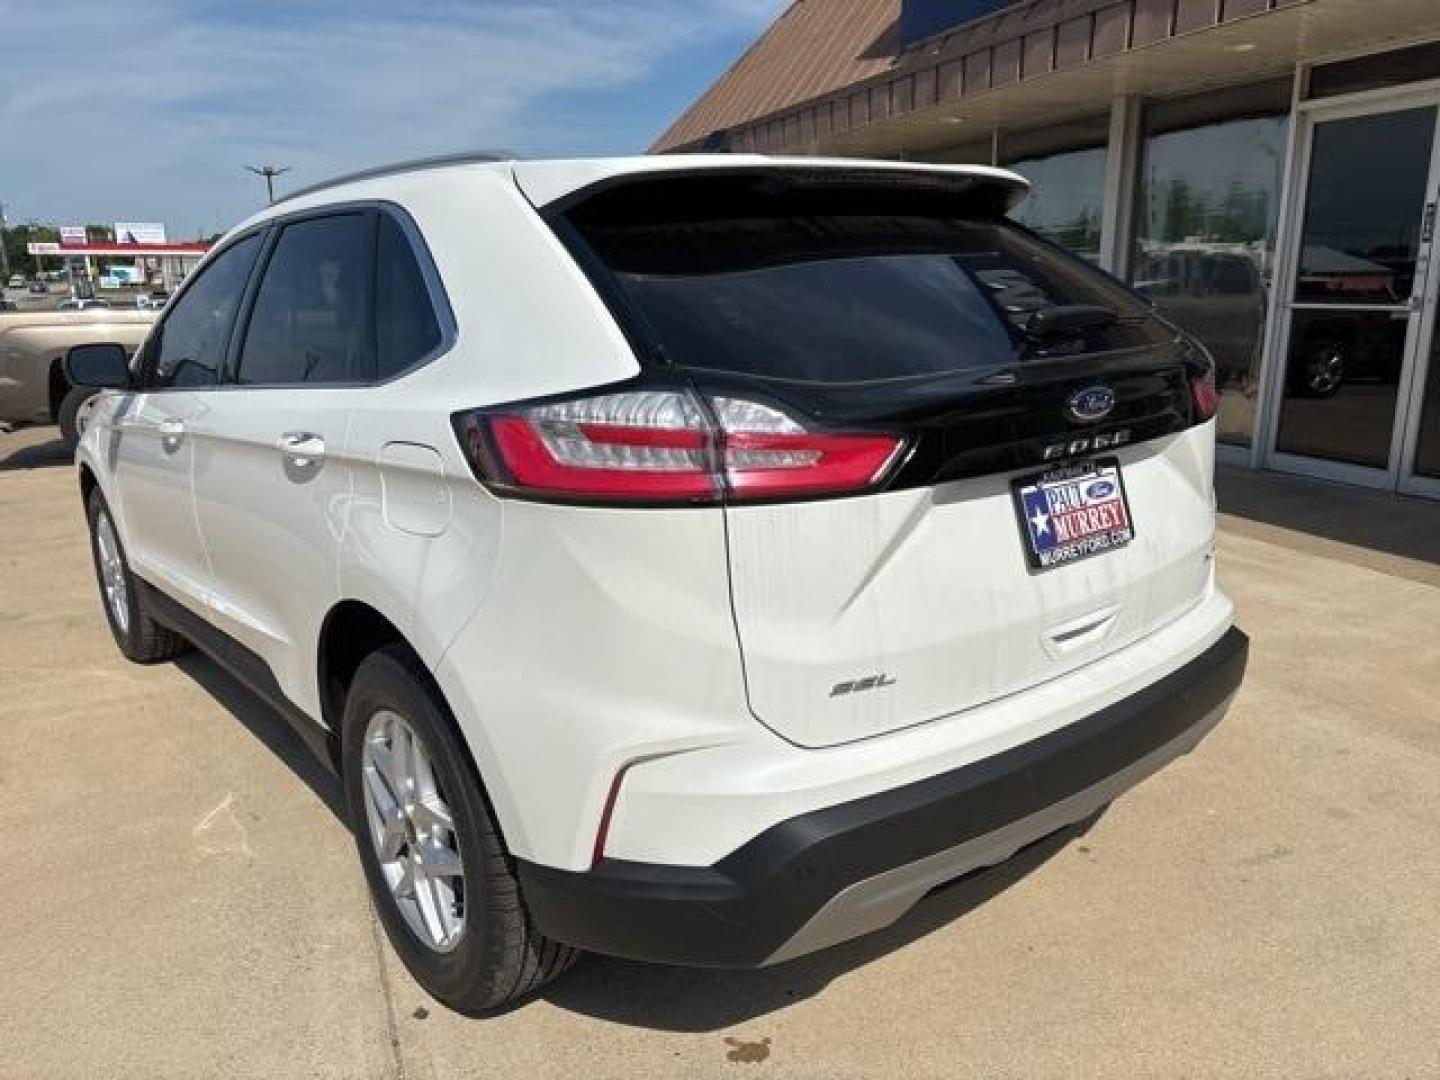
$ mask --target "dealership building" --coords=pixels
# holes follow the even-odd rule
[[[656,152],[717,151],[870,157],[1008,166],[1032,180],[1035,194],[1014,216],[1128,281],[1208,345],[1217,360],[1222,396],[1219,418],[1222,460],[1440,499],[1440,338],[1435,327],[1440,268],[1433,268],[1440,176],[1440,0],[795,0],[729,70],[659,138]]]

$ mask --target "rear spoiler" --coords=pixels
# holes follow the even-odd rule
[[[1031,187],[1026,179],[1011,171],[984,166],[934,165],[880,160],[740,155],[664,155],[648,158],[515,162],[512,166],[513,179],[531,204],[548,215],[558,214],[599,193],[618,187],[676,177],[771,177],[781,183],[818,191],[834,191],[842,188],[904,190],[934,195],[965,196],[992,204],[1002,212],[1012,209],[1026,198]]]

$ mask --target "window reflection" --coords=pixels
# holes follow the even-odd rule
[[[1277,446],[1281,452],[1379,468],[1387,467],[1408,323],[1406,314],[1387,311],[1362,312],[1309,309],[1294,312]]]
[[[1220,391],[1219,438],[1225,442],[1248,446],[1254,429],[1268,289],[1272,269],[1288,119],[1277,116],[1241,119],[1150,136],[1146,141],[1131,274],[1134,285],[1154,299],[1162,312],[1205,343],[1215,357]]]
[[[1106,157],[1106,149],[1098,147],[1012,162],[1007,167],[1027,178],[1032,184],[1032,193],[1012,215],[1018,221],[1056,243],[1094,262],[1098,261],[1101,245]]]
[[[1440,479],[1440,332],[1433,339],[1426,382],[1421,403],[1421,419],[1413,471],[1422,476]]]
[[[1435,109],[1423,108],[1322,123],[1315,129],[1296,299],[1304,302],[1402,304],[1412,293],[1435,123]]]

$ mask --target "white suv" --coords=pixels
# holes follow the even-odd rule
[[[1207,355],[1123,286],[1008,221],[1026,182],[1003,170],[830,160],[700,156],[580,161],[431,160],[358,175],[290,197],[229,233],[178,293],[130,367],[115,347],[84,346],[68,357],[73,382],[106,386],[77,455],[106,613],[122,652],[147,663],[196,644],[272,702],[343,777],[360,857],[393,945],[423,986],[469,1013],[509,1002],[566,968],[579,949],[686,965],[755,966],[784,960],[892,923],[928,891],[1087,816],[1195,743],[1217,722],[1241,680],[1248,649],[1213,575],[1214,372]]]

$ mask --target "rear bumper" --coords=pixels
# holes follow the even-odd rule
[[[891,924],[936,885],[998,862],[1030,843],[1089,815],[1197,744],[1220,719],[1243,677],[1248,655],[1247,636],[1235,628],[1186,665],[1123,700],[1029,743],[929,779],[797,816],[771,827],[710,867],[690,867],[605,859],[589,871],[564,871],[521,860],[518,869],[528,908],[540,931],[557,940],[603,954],[656,962],[719,967],[753,967],[786,960]]]

